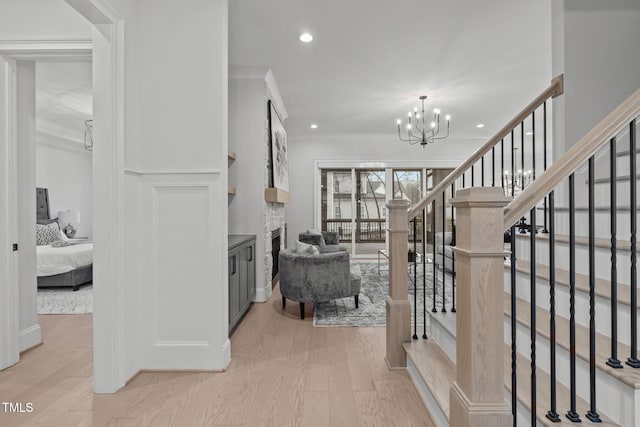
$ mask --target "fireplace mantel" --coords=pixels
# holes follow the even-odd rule
[[[281,189],[277,188],[265,188],[265,194],[264,192],[266,202],[287,204],[291,202],[291,197],[290,193]]]

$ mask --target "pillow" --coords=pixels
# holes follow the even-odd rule
[[[296,252],[297,254],[308,255],[314,255],[319,254],[319,251],[317,247],[313,245],[304,243],[299,241],[296,241]]]
[[[318,230],[313,229],[309,229],[308,228],[307,233],[315,235],[321,235],[322,233]]]
[[[53,222],[45,225],[43,224],[36,224],[36,245],[47,245],[52,242],[60,240],[60,235],[61,231],[57,222]]]

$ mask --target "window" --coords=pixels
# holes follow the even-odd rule
[[[341,219],[341,211],[340,206],[335,206],[334,209],[334,218],[337,219]]]

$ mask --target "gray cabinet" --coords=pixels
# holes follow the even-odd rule
[[[252,303],[255,296],[255,235],[229,235],[228,269],[229,283],[229,332],[234,328]]]

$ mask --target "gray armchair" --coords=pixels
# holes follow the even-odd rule
[[[435,235],[435,261],[438,266],[445,269],[446,271],[453,272],[454,251],[453,232],[444,232],[444,248],[443,245],[443,233],[438,231]]]
[[[334,232],[320,232],[312,230],[308,230],[301,233],[300,232],[298,240],[304,243],[311,244],[318,247],[320,253],[325,253],[343,251],[347,251],[346,247],[339,245],[338,233]]]
[[[359,276],[350,273],[350,267],[349,254],[344,251],[314,254],[301,254],[294,251],[285,249],[280,251],[279,258],[280,289],[282,296],[283,307],[286,307],[286,298],[300,303],[301,319],[304,319],[304,304],[326,301],[353,296],[355,300],[356,309],[358,306],[358,297],[360,290],[361,280]]]

